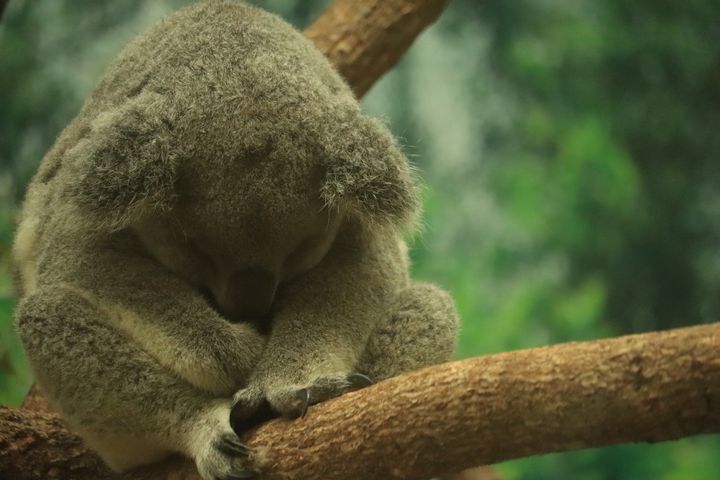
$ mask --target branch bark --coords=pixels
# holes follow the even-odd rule
[[[332,62],[353,89],[358,98],[362,97],[373,84],[399,60],[422,30],[435,21],[449,0],[379,0],[358,2],[357,0],[336,0],[304,33]]]
[[[480,464],[488,464],[519,457],[630,442],[659,442],[697,434],[720,433],[720,323],[590,342],[574,343],[498,354],[439,365],[388,380],[310,408],[306,417],[292,422],[276,420],[259,427],[247,440],[263,468],[261,478],[271,480],[305,479],[342,480],[356,478],[426,479]],[[0,477],[21,480],[48,478],[48,471],[37,471],[38,465],[54,465],[56,475],[66,473],[56,469],[76,466],[72,479],[98,478],[79,474],[91,454],[79,448],[67,453],[53,449],[48,439],[70,437],[55,417],[44,414],[1,409],[0,420]],[[155,478],[197,478],[190,464],[172,463],[172,473],[157,468],[135,472],[121,478],[137,480]],[[52,462],[59,455],[65,455],[61,462]]]

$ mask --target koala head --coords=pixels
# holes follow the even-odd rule
[[[417,190],[408,162],[385,126],[361,113],[354,96],[320,52],[300,34],[277,17],[240,3],[203,2],[181,12],[132,43],[110,68],[81,114],[86,124],[82,138],[66,154],[74,166],[67,193],[95,230],[108,233],[123,229],[135,230],[152,255],[174,272],[208,292],[222,310],[232,316],[258,316],[268,312],[279,284],[315,266],[329,250],[340,224],[349,217],[366,224],[409,225],[417,210]]]

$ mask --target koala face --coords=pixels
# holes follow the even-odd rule
[[[304,173],[296,161],[294,168],[278,168],[277,163],[287,164],[281,157],[266,152],[264,158],[249,166],[246,159],[225,157],[186,162],[180,173],[177,189],[179,193],[170,211],[149,217],[136,225],[134,229],[152,255],[174,273],[204,292],[210,301],[223,315],[232,320],[263,318],[270,313],[279,285],[311,269],[321,261],[332,244],[341,220],[340,212],[325,207],[320,197],[320,179],[310,164]]]
[[[418,190],[407,160],[383,123],[363,115],[351,92],[325,58],[307,40],[271,15],[266,20],[277,29],[260,27],[238,12],[223,29],[202,30],[202,22],[190,21],[182,34],[182,49],[163,49],[155,38],[141,39],[112,65],[81,113],[64,150],[58,187],[77,211],[77,223],[100,235],[131,228],[143,242],[149,254],[181,278],[202,290],[228,318],[262,317],[270,311],[279,285],[316,266],[328,252],[343,219],[351,217],[366,225],[390,224],[399,228],[411,225],[418,210]],[[172,35],[167,24],[156,33],[161,38]],[[196,36],[188,27],[201,29]]]

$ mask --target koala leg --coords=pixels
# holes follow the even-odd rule
[[[78,254],[78,266],[65,272],[60,281],[53,281],[53,285],[68,285],[102,311],[109,325],[128,337],[132,343],[147,352],[163,366],[192,385],[217,397],[228,397],[246,382],[264,347],[265,338],[246,322],[232,324],[220,317],[197,290],[144,255],[135,253],[134,239],[125,237],[108,247],[98,246],[88,247]]]
[[[194,459],[203,478],[248,478],[248,452],[239,442],[229,425],[230,399],[218,399],[192,385],[160,364],[156,359],[126,336],[109,325],[106,313],[78,289],[63,287],[42,288],[21,301],[16,312],[17,327],[36,374],[39,385],[73,428],[94,448],[112,469],[123,470],[158,460],[172,452],[184,453]]]
[[[457,340],[458,318],[453,301],[449,294],[436,286],[425,283],[413,283],[400,292],[391,307],[389,316],[372,335],[362,356],[358,369],[375,381],[381,380],[430,365],[448,361],[453,355]]]

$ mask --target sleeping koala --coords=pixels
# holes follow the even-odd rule
[[[114,61],[82,109],[48,152],[28,190],[14,247],[21,297],[15,321],[41,388],[60,412],[113,469],[123,470],[179,452],[193,458],[204,479],[247,478],[263,467],[235,436],[268,410],[292,419],[304,413],[306,407],[356,387],[450,358],[455,344],[457,317],[449,295],[434,286],[410,281],[403,231],[411,226],[418,210],[417,188],[407,162],[385,126],[363,115],[351,92],[325,58],[301,34],[275,16],[238,2],[206,1],[181,10],[133,41]]]

